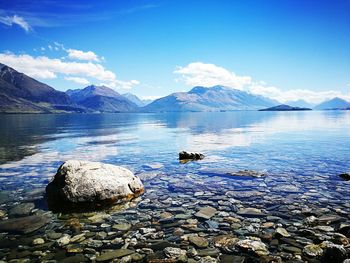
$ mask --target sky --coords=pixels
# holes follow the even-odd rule
[[[6,64],[59,90],[82,88],[91,84],[108,86],[121,93],[130,92],[144,98],[156,98],[180,91],[187,91],[196,85],[205,86],[223,85],[276,99],[282,102],[301,99],[314,103],[337,96],[350,100],[350,0],[309,1],[299,0],[249,0],[245,1],[215,0],[188,1],[184,0],[154,0],[102,1],[16,0],[6,1],[0,0],[0,63]]]

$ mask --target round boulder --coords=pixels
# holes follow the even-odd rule
[[[88,209],[94,209],[106,205],[119,203],[130,200],[140,195],[144,192],[144,187],[140,179],[129,170],[125,168],[118,166],[96,162],[69,160],[62,164],[51,182],[46,186],[46,191],[49,208],[54,211]]]

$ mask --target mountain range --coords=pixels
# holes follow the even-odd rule
[[[98,86],[92,85],[83,89],[67,90],[66,94],[68,95],[73,102],[89,111],[96,112],[134,112],[138,111],[138,107],[136,104],[112,89],[105,86]]]
[[[276,105],[278,102],[265,97],[256,95],[243,91],[221,86],[215,86],[210,88],[197,86],[193,88],[188,92],[182,92],[174,93],[162,98],[156,100],[143,108],[143,111],[150,112],[166,112],[173,111],[171,112],[182,111],[215,111],[222,110],[220,111],[239,110],[255,110]]]
[[[0,112],[15,113],[38,113],[61,112],[81,112],[84,110],[74,104],[66,93],[58,91],[49,86],[38,81],[3,64],[0,64]]]
[[[258,110],[276,106],[280,104],[279,102],[262,96],[252,94],[248,92],[223,86],[204,87],[198,86],[193,88],[187,92],[177,92],[153,101],[146,100],[142,100],[132,93],[120,94],[114,90],[105,86],[98,86],[92,85],[82,89],[68,90],[64,92],[59,91],[24,74],[19,72],[12,68],[0,63],[0,112],[7,113],[69,113],[73,112],[84,113],[95,112],[99,113],[104,112],[168,112],[191,111],[222,111],[245,110]],[[314,107],[303,100],[293,101],[285,103],[294,107],[309,108],[313,108],[318,110],[333,109],[350,109],[350,103],[340,98],[335,98],[324,102]]]
[[[343,99],[336,97],[335,98],[323,102],[317,105],[314,109],[319,110],[330,110],[345,109],[349,109],[350,107],[350,102],[347,101]]]
[[[134,103],[139,107],[143,107],[153,102],[153,100],[147,99],[141,99],[135,95],[131,93],[125,93],[121,95],[123,96],[129,100]]]

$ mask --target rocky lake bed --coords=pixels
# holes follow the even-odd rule
[[[53,213],[45,207],[45,189],[38,178],[27,178],[28,187],[15,188],[11,191],[2,191],[0,195],[0,259],[5,262],[192,262],[346,262],[350,255],[350,200],[342,200],[342,192],[348,191],[349,181],[341,180],[334,195],[328,197],[310,184],[302,190],[302,184],[290,183],[285,176],[276,180],[276,176],[247,170],[234,172],[205,174],[187,173],[174,176],[173,171],[170,175],[161,164],[145,165],[145,170],[135,174],[143,181],[146,190],[144,194],[128,202],[93,212],[79,213]],[[16,185],[15,181],[7,180],[10,187]],[[323,178],[314,178],[319,184]]]

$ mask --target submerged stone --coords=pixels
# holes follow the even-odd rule
[[[17,233],[22,234],[26,234],[31,233],[37,230],[46,225],[49,221],[49,219],[45,216],[33,215],[31,216],[23,217],[5,220],[0,222],[0,231],[3,232]]]
[[[248,169],[244,170],[241,170],[236,172],[228,173],[228,175],[233,176],[250,177],[255,177],[257,178],[262,177],[266,175],[265,173],[252,170],[247,170]]]
[[[206,207],[205,207],[199,210],[195,215],[197,217],[205,219],[209,219],[215,215],[217,211],[215,208],[208,206]]]
[[[286,229],[280,227],[276,229],[276,234],[277,234],[283,237],[289,237],[291,236]]]
[[[317,257],[322,255],[323,254],[323,250],[319,245],[313,244],[309,244],[311,245],[306,245],[303,249],[303,254],[307,255],[305,256],[313,257]]]
[[[189,242],[194,245],[198,248],[206,248],[208,245],[209,244],[207,239],[203,238],[204,237],[194,236],[190,236],[189,238]]]
[[[256,240],[244,239],[245,240],[241,240],[236,244],[239,248],[248,250],[252,251],[256,254],[260,256],[263,255],[268,255],[269,253],[265,244],[260,241]]]
[[[186,251],[179,248],[173,247],[167,247],[163,250],[165,255],[170,258],[177,258],[183,255],[186,255]]]
[[[241,209],[236,213],[238,214],[245,217],[264,217],[267,215],[260,210],[261,209],[251,208],[243,208]]]
[[[9,214],[9,216],[14,217],[20,216],[24,216],[29,215],[32,210],[33,210],[35,206],[34,203],[22,203],[10,209]]]
[[[123,257],[129,255],[133,254],[135,251],[128,249],[117,249],[115,250],[107,251],[103,253],[99,256],[96,259],[97,262],[109,261],[114,259]]]

